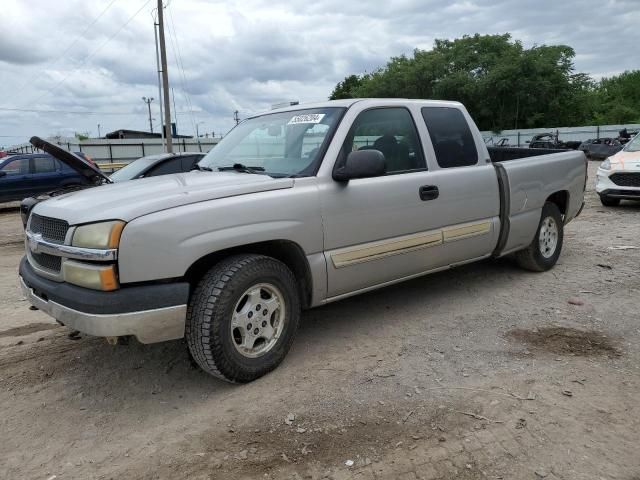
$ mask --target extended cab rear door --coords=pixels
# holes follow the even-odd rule
[[[500,230],[500,197],[497,176],[478,130],[466,111],[459,103],[442,104],[435,103],[420,107],[419,112],[422,122],[419,122],[421,136],[429,161],[431,182],[439,187],[440,201],[436,214],[443,231],[443,238],[446,254],[443,259],[447,265],[454,265],[490,255],[496,246]]]
[[[327,170],[320,184],[329,299],[378,285],[417,275],[458,262],[489,255],[497,241],[498,230],[495,226],[499,212],[499,200],[496,176],[491,164],[442,167],[438,164],[419,105],[414,103],[404,105],[397,101],[389,101],[389,105],[367,107],[367,101],[352,107],[343,121],[351,124],[348,132],[337,132],[335,141],[341,142],[340,152],[334,151],[334,167],[344,160],[349,151],[371,147],[383,152],[387,161],[387,174],[381,177],[354,179],[344,183],[329,180]],[[322,166],[328,163],[331,148]]]

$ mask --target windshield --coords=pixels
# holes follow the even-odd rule
[[[235,164],[242,164],[243,166],[264,169],[259,172],[272,176],[313,175],[320,159],[319,153],[330,139],[345,109],[341,108],[318,108],[263,115],[248,119],[237,126],[199,162],[199,166],[217,171],[220,167],[231,167]]]
[[[624,149],[624,151],[631,152],[635,152],[640,151],[640,134],[637,134],[632,140],[628,142]]]
[[[154,164],[159,159],[163,157],[163,155],[153,155],[151,156],[143,157],[130,163],[112,174],[109,178],[114,182],[119,182],[134,179],[150,166]]]

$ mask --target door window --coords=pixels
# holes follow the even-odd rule
[[[7,176],[12,175],[24,175],[29,173],[29,160],[24,158],[20,158],[11,161],[2,167],[1,171],[5,172]]]
[[[51,173],[56,171],[56,166],[54,158],[50,157],[36,157],[33,159],[34,173]]]
[[[435,152],[438,165],[442,168],[446,168],[476,165],[478,161],[478,155],[473,136],[466,120],[461,111],[455,108],[443,107],[425,107],[421,109]]]
[[[375,108],[362,112],[356,119],[343,148],[341,161],[346,160],[346,156],[352,151],[358,150],[373,149],[381,151],[385,157],[387,169],[387,174],[399,173],[426,169],[426,164],[415,125],[410,112],[404,108]]]

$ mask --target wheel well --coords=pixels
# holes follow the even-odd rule
[[[312,279],[310,269],[303,250],[299,245],[294,242],[286,240],[273,240],[229,248],[214,252],[199,259],[190,266],[185,275],[185,279],[194,287],[201,277],[219,261],[232,255],[243,254],[260,254],[274,258],[284,263],[292,272],[301,287],[300,292],[302,307],[306,308],[311,304],[312,292]]]
[[[554,193],[547,198],[545,202],[550,202],[555,204],[563,215],[566,215],[569,201],[569,195],[568,191],[564,190],[565,191],[559,191]]]

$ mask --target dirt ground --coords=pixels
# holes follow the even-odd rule
[[[190,364],[183,341],[147,346],[135,343],[111,347],[103,340],[83,336],[75,340],[43,313],[29,310],[18,289],[16,269],[23,250],[17,209],[0,210],[0,472],[1,479],[323,479],[622,479],[640,479],[640,279],[640,205],[624,204],[617,208],[602,208],[592,188],[596,164],[592,162],[587,204],[581,216],[567,227],[564,249],[556,269],[540,275],[519,270],[510,259],[483,262],[426,277],[303,313],[302,326],[289,356],[275,372],[248,385],[236,386],[213,380]]]

